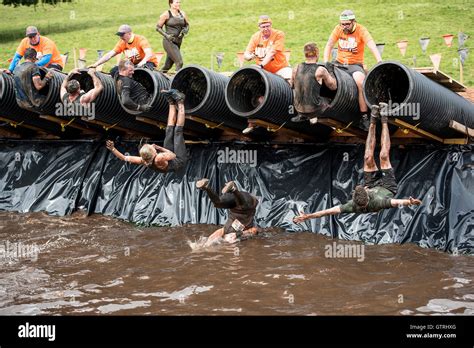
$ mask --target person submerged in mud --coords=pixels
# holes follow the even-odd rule
[[[381,116],[380,109],[387,110],[387,104],[380,102],[380,106],[374,105],[372,108],[369,130],[366,143],[364,159],[364,176],[365,186],[360,185],[356,186],[353,195],[353,199],[343,205],[339,205],[328,209],[308,214],[302,213],[293,219],[293,223],[300,223],[303,221],[314,218],[320,218],[327,215],[334,215],[342,213],[365,213],[376,212],[385,209],[402,206],[421,205],[421,200],[410,197],[407,199],[395,199],[393,198],[397,191],[397,184],[391,164],[390,159],[390,136],[387,122],[388,118],[387,114]],[[380,161],[381,170],[379,170],[375,162],[374,155],[376,140],[375,136],[376,130],[376,122],[381,117],[382,127]]]
[[[153,144],[146,144],[141,147],[139,151],[140,156],[126,156],[116,149],[113,141],[108,140],[105,145],[118,159],[134,164],[143,165],[160,172],[175,172],[184,168],[187,162],[187,155],[183,133],[183,129],[185,121],[185,114],[184,103],[185,95],[174,88],[169,90],[162,90],[161,93],[165,95],[169,103],[169,111],[167,127],[163,147]]]
[[[209,187],[209,180],[204,178],[196,182],[196,187],[201,190],[206,192],[209,197],[216,208],[220,208],[229,209],[229,215],[224,227],[217,230],[211,234],[204,245],[204,247],[212,245],[222,237],[227,243],[232,243],[240,239],[252,236],[258,234],[258,229],[254,224],[254,218],[258,201],[256,197],[247,192],[238,190],[236,185],[233,181],[227,182],[222,190],[222,195],[220,196]]]

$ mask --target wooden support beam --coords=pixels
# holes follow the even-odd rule
[[[389,123],[396,125],[401,127],[402,132],[406,133],[407,129],[410,132],[427,139],[434,140],[443,144],[455,144],[464,145],[468,143],[468,140],[465,138],[452,138],[444,139],[438,136],[432,134],[415,126],[400,120],[396,118],[394,118],[389,119]]]
[[[208,128],[213,129],[219,129],[227,132],[234,135],[239,136],[241,135],[241,132],[233,128],[227,126],[222,123],[218,124],[218,123],[212,121],[206,120],[200,117],[192,115],[186,115],[186,119],[187,119],[203,124]]]
[[[148,124],[156,127],[163,131],[166,129],[166,123],[148,118],[140,116],[136,116],[136,120],[140,122]],[[186,136],[187,135],[195,137],[199,137],[202,135],[194,131],[185,128],[184,126],[183,132]]]
[[[474,129],[467,127],[457,121],[451,120],[449,124],[449,126],[450,128],[455,130],[470,137],[474,137]]]
[[[0,117],[0,121],[8,122],[9,123],[14,127],[20,126],[37,132],[47,132],[47,130],[42,129],[42,128],[27,124],[23,122],[20,122],[14,121],[4,117]]]
[[[0,128],[0,136],[1,136],[9,138],[13,138],[17,139],[22,138],[22,136],[20,132],[14,131],[16,130],[6,129]]]
[[[61,126],[61,130],[65,130],[66,127],[69,127],[80,130],[84,132],[96,134],[100,134],[97,130],[91,129],[88,128],[82,125],[75,123],[74,124],[75,118],[68,120],[62,119],[54,116],[46,115],[40,115],[39,117],[46,120],[59,124]]]
[[[319,118],[315,117],[310,120],[311,124],[322,124],[334,128],[336,133],[340,136],[355,136],[364,139],[367,137],[367,132],[355,127],[350,123],[346,124],[340,121],[328,118]]]
[[[94,119],[95,120],[90,120],[86,117],[81,117],[81,120],[86,122],[100,126],[105,130],[107,131],[112,129],[120,132],[127,133],[127,134],[132,132],[130,129],[127,129],[117,125],[113,125],[105,122]],[[146,137],[149,136],[137,131],[132,131],[135,133],[139,134]]]
[[[422,74],[432,80],[455,92],[462,92],[466,91],[467,87],[463,83],[456,80],[450,76],[443,72],[439,70],[437,70],[433,67],[422,67],[418,68],[415,68],[416,71]]]
[[[425,138],[437,141],[441,143],[445,142],[444,141],[441,137],[437,136],[408,123],[401,120],[397,118],[389,118],[389,123],[393,124],[402,128],[402,132],[405,129],[415,134]]]
[[[257,119],[249,119],[248,122],[257,126],[263,127],[267,129],[267,131],[271,132],[276,134],[283,135],[290,137],[299,142],[303,142],[305,140],[310,141],[314,141],[314,137],[291,129],[285,128],[263,120]]]

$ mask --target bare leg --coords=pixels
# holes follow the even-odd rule
[[[365,147],[364,162],[364,171],[367,172],[373,172],[378,170],[374,158],[374,154],[376,142],[375,134],[376,132],[376,124],[372,122],[370,124],[368,133]]]
[[[204,243],[204,247],[207,247],[215,243],[215,241],[222,237],[224,234],[224,228],[217,229],[214,233],[209,236],[205,244]]]
[[[318,67],[315,73],[315,77],[318,83],[321,85],[324,83],[325,86],[331,90],[336,90],[337,88],[337,80],[330,74],[326,68],[319,66],[321,67]]]
[[[177,110],[175,105],[171,104],[169,106],[169,110],[167,126],[175,126],[177,122],[176,118],[177,114]]]
[[[184,102],[178,102],[177,105],[177,117],[176,126],[184,126],[185,122],[185,113]]]
[[[387,122],[382,122],[381,146],[380,159],[381,170],[382,169],[388,169],[392,168],[390,160],[390,151],[391,143],[389,131]]]
[[[365,113],[369,110],[368,109],[363,93],[363,84],[365,77],[365,75],[361,72],[358,71],[353,74],[353,77],[356,83],[358,90],[358,98],[360,110],[361,113]]]

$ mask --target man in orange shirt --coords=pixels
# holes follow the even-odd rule
[[[100,65],[103,64],[118,54],[125,53],[125,58],[129,60],[138,68],[146,67],[152,70],[158,66],[158,62],[148,41],[145,37],[134,33],[129,25],[124,24],[120,26],[116,34],[121,38],[114,48],[89,67],[91,68],[95,68]],[[119,68],[115,65],[110,72],[113,77],[117,74]]]
[[[337,82],[333,75],[333,66],[329,63],[332,49],[337,42],[338,48],[336,62],[334,65],[350,74],[357,84],[359,95],[359,104],[361,115],[363,120],[368,122],[368,115],[367,117],[368,108],[364,98],[362,88],[366,73],[363,66],[365,44],[369,47],[377,62],[383,61],[372,37],[366,28],[357,22],[353,11],[349,10],[344,10],[340,16],[340,23],[336,26],[331,34],[324,51],[324,61],[327,67],[319,67],[316,73],[316,78],[319,83],[323,83],[329,88],[333,90],[337,89]]]
[[[284,32],[272,28],[272,21],[269,16],[263,15],[259,17],[258,25],[260,30],[254,34],[252,36],[244,54],[244,58],[248,61],[255,60],[256,64],[265,70],[283,77],[288,81],[291,79],[292,71],[284,53],[284,42],[285,36]]]
[[[26,30],[26,37],[23,39],[18,47],[9,67],[5,72],[9,73],[13,72],[19,62],[24,55],[26,50],[29,48],[35,49],[37,53],[37,59],[36,66],[42,67],[53,68],[62,71],[63,65],[59,50],[54,42],[45,36],[40,36],[38,29],[34,26],[29,26]]]

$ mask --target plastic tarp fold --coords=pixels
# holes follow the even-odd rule
[[[86,209],[88,213],[100,213],[140,224],[177,225],[188,223],[223,224],[227,216],[226,210],[215,209],[205,193],[195,189],[195,182],[204,177],[209,178],[214,189],[219,192],[226,181],[233,180],[243,189],[259,197],[256,220],[260,227],[279,227],[291,231],[310,231],[341,239],[362,241],[368,244],[402,243],[413,242],[421,246],[457,253],[474,253],[474,146],[419,146],[392,147],[391,160],[399,186],[397,198],[417,197],[423,200],[422,206],[395,208],[371,214],[344,214],[305,221],[302,225],[294,225],[291,220],[298,211],[313,212],[346,202],[351,196],[353,188],[363,179],[363,145],[305,145],[217,144],[188,146],[189,165],[181,172],[164,174],[139,166],[120,161],[107,151],[103,142],[85,141],[5,141],[0,141],[0,210],[23,212],[44,211],[56,215],[67,215],[78,209]],[[221,160],[230,152],[244,151],[256,155],[256,163],[237,163],[233,159]],[[136,142],[123,142],[115,145],[123,152],[136,155],[138,151]]]

